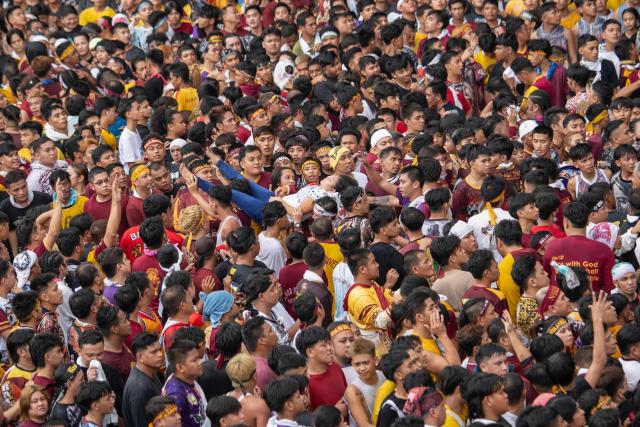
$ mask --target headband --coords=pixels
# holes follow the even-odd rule
[[[635,270],[632,264],[626,262],[616,263],[612,269],[613,280],[620,280],[626,275],[630,273],[634,273],[635,275]]]
[[[330,37],[334,37],[337,38],[338,36],[338,34],[336,32],[332,31],[327,31],[321,35],[320,40],[323,41],[328,38]]]
[[[315,150],[316,154],[318,155],[328,153],[331,149],[331,147],[329,147],[325,145],[326,146],[321,146],[321,147]]]
[[[591,415],[603,408],[603,407],[611,402],[611,397],[605,394],[600,396],[597,404],[591,409],[590,414]]]
[[[407,399],[403,408],[403,412],[409,415],[412,415],[421,418],[429,413],[430,410],[435,408],[442,404],[443,400],[442,394],[438,391],[434,389],[425,387],[415,387],[410,390]]]
[[[219,35],[213,35],[209,37],[208,42],[211,43],[221,43],[223,40],[223,36]]]
[[[548,328],[547,328],[546,332],[551,335],[555,334],[562,328],[568,324],[568,321],[564,318],[560,318],[555,322]]]
[[[342,332],[347,331],[351,331],[351,327],[350,324],[346,323],[343,323],[339,324],[334,328],[330,331],[330,336],[333,337]]]
[[[59,55],[59,60],[62,61],[75,51],[75,46],[72,44],[71,44],[66,48],[65,48],[63,52]]]
[[[552,234],[548,234],[540,239],[533,249],[537,251],[544,248],[547,243],[552,236]]]
[[[255,119],[261,112],[267,113],[266,112],[264,109],[265,108],[258,108],[255,112],[251,114],[250,119],[251,120]]]
[[[321,169],[321,164],[315,159],[307,159],[307,160],[303,162],[300,168],[300,171],[302,171],[306,165],[312,164],[316,166],[320,169]]]
[[[313,210],[313,215],[315,215],[319,217],[325,217],[332,218],[336,216],[336,214],[330,212],[326,210],[326,209],[319,205],[314,203]]]
[[[160,139],[156,138],[150,138],[150,139],[146,141],[143,145],[143,149],[145,149],[149,146],[156,144],[158,144],[164,147],[164,144]]]
[[[278,96],[277,95],[273,95],[268,101],[264,103],[263,108],[267,108],[271,106],[271,105],[275,103],[278,98]]]
[[[468,235],[473,232],[473,229],[466,222],[462,221],[457,221],[451,229],[450,228],[449,234],[452,234],[456,236],[461,240],[465,238]]]
[[[548,287],[547,291],[539,308],[539,313],[542,315],[556,302],[560,294],[560,288],[553,285]]]
[[[594,131],[593,127],[605,118],[608,118],[608,113],[607,109],[605,109],[601,112],[595,117],[587,123],[585,127],[587,134],[588,135],[592,135]]]
[[[159,19],[159,20],[153,28],[154,28],[154,31],[156,31],[167,21],[167,17],[166,16]]]
[[[530,53],[542,55],[544,57],[548,56],[547,55],[544,51],[538,50],[534,50],[536,51],[530,51]]]
[[[177,412],[177,407],[174,403],[170,405],[166,406],[153,420],[149,425],[149,427],[154,427],[155,423],[172,415]]]
[[[504,198],[505,194],[505,190],[503,190],[500,194],[493,199],[485,203],[485,208],[487,209],[489,217],[489,221],[491,225],[495,226],[497,221],[497,216],[493,208],[492,204],[500,201]]]
[[[150,172],[147,166],[143,165],[140,165],[132,171],[131,176],[131,181],[135,181],[137,178],[146,173]]]
[[[204,163],[195,167],[194,168],[192,172],[195,175],[205,169],[210,169],[211,167],[212,166],[207,163]]]
[[[229,159],[234,156],[238,154],[239,154],[243,147],[237,147],[228,151],[226,158]]]

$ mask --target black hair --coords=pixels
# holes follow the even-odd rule
[[[206,409],[206,414],[211,423],[211,427],[220,427],[220,420],[226,416],[232,414],[237,414],[241,411],[242,407],[239,401],[233,397],[225,395],[216,396],[209,400]]]
[[[91,307],[95,299],[95,293],[91,289],[87,288],[80,288],[73,293],[69,299],[69,304],[71,312],[75,316],[79,319],[83,319],[89,316],[91,311]]]
[[[484,416],[482,404],[484,398],[496,392],[503,383],[503,379],[496,375],[484,373],[479,373],[470,377],[468,381],[463,384],[462,391],[463,398],[467,401],[468,406],[469,416],[472,419],[477,418],[481,418]]]
[[[37,368],[42,368],[46,366],[45,358],[47,352],[57,347],[61,349],[64,345],[61,339],[57,336],[51,333],[39,333],[34,336],[29,343],[29,350],[32,361]]]
[[[568,204],[564,207],[563,214],[566,219],[576,228],[582,228],[586,227],[588,223],[588,219],[590,212],[588,207],[584,203],[577,201],[573,201]]]
[[[35,334],[34,330],[28,329],[17,329],[8,335],[6,345],[7,343],[7,351],[13,363],[16,364],[19,362],[19,358],[18,349],[27,345],[28,345],[33,338]]]
[[[266,387],[264,394],[265,401],[271,410],[280,413],[283,409],[286,402],[294,396],[299,390],[298,382],[296,380],[289,378],[281,378],[273,381]]]
[[[503,220],[497,223],[494,230],[494,235],[496,239],[498,239],[507,245],[521,245],[522,237],[523,234],[522,229],[518,221],[514,220]],[[531,195],[531,201],[533,201],[533,197]],[[518,193],[521,194],[527,194],[525,193]]]
[[[251,227],[246,227],[242,226],[229,233],[226,237],[226,242],[230,248],[240,255],[246,254],[254,243],[255,243],[256,239],[255,233]]]
[[[382,356],[379,363],[379,368],[383,373],[388,380],[395,382],[394,375],[397,370],[402,364],[405,360],[409,358],[409,354],[405,351],[394,350]]]
[[[307,349],[312,347],[319,342],[324,341],[330,340],[330,336],[327,330],[323,328],[315,326],[311,326],[301,331],[296,341],[295,345],[297,349],[303,356],[307,357]]]
[[[370,212],[369,219],[372,231],[377,234],[381,232],[381,229],[391,223],[397,219],[395,211],[392,207],[384,206],[379,206],[374,209]]]
[[[447,266],[449,259],[460,246],[460,240],[456,235],[451,234],[446,236],[435,239],[432,243],[430,248],[430,252],[433,259],[441,266]]]
[[[490,250],[482,249],[471,254],[468,261],[465,266],[465,270],[470,272],[475,279],[478,280],[482,279],[484,272],[488,270],[494,260],[492,252]]]

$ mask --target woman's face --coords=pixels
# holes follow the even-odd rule
[[[562,341],[563,343],[565,348],[569,348],[573,345],[575,340],[573,335],[568,324],[566,324],[566,325],[559,329],[556,334]]]
[[[181,19],[181,15],[178,11],[174,10],[173,10],[167,15],[167,19],[170,25],[175,27],[179,25]]]
[[[29,417],[33,419],[36,418],[43,418],[47,415],[49,407],[48,401],[45,395],[42,392],[38,391],[31,395],[29,409]]]
[[[282,174],[280,180],[280,186],[286,187],[288,186],[295,185],[296,177],[294,171],[290,169],[286,169],[281,172],[283,173]]]
[[[632,32],[636,30],[637,22],[635,16],[631,13],[624,13],[623,16],[622,20],[623,22],[624,30],[628,32]]]
[[[74,187],[83,184],[83,177],[77,173],[75,169],[71,166],[68,170],[70,178],[71,186]]]
[[[152,6],[149,4],[144,4],[138,11],[139,16],[145,23],[153,10]]]
[[[17,34],[13,34],[11,38],[10,44],[12,49],[17,53],[21,53],[24,52],[25,43],[22,37],[21,37]]]

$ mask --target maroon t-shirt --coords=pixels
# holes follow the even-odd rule
[[[106,364],[114,367],[118,370],[121,375],[124,382],[126,382],[132,366],[135,362],[135,358],[129,349],[124,345],[123,351],[118,353],[105,350],[104,351],[102,362]]]
[[[144,213],[143,206],[144,200],[134,196],[128,198],[126,210],[126,217],[127,221],[130,226],[135,226],[139,225],[143,222],[146,217]]]
[[[550,277],[553,283],[555,283],[555,271],[551,266],[551,261],[556,261],[558,264],[570,266],[581,267],[587,270],[592,286],[593,291],[598,292],[602,289],[609,294],[614,287],[611,270],[615,263],[613,252],[606,244],[589,239],[583,236],[568,236],[563,238],[552,240],[546,245],[543,265]]]
[[[158,289],[158,287],[162,282],[166,274],[166,273],[160,266],[159,262],[155,257],[146,255],[141,255],[134,260],[132,266],[132,272],[144,272],[148,279],[150,283],[154,288]]]
[[[507,303],[506,299],[501,299],[493,292],[485,287],[474,285],[465,291],[463,295],[463,299],[466,300],[476,298],[483,298],[489,301],[493,305],[494,309],[499,316],[501,316],[503,312],[508,309]]]
[[[465,179],[457,184],[453,192],[451,209],[455,219],[466,221],[470,217],[482,211],[484,201],[479,188],[475,188],[468,184],[467,180]]]
[[[343,398],[347,386],[345,377],[341,368],[338,363],[332,363],[325,373],[317,375],[309,375],[309,382],[310,408],[311,412],[321,405],[328,405],[333,406]]]
[[[279,274],[279,280],[283,293],[283,305],[294,320],[298,318],[293,309],[296,296],[295,287],[302,278],[307,268],[306,262],[301,261],[294,263],[288,264],[282,267]]]
[[[203,267],[197,270],[193,276],[193,282],[196,289],[196,303],[199,298],[199,293],[202,289],[202,283],[204,279],[210,276],[214,277],[215,286],[214,291],[223,290],[223,287],[216,275],[214,271],[208,269]]]
[[[84,212],[92,217],[94,221],[101,220],[108,220],[111,207],[111,199],[104,202],[98,202],[96,196],[94,193],[85,203],[84,208]],[[126,216],[126,204],[127,198],[123,198],[121,204],[122,208],[121,213],[121,219],[118,232],[121,237],[125,231],[129,228]]]

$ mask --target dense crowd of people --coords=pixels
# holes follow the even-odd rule
[[[121,0],[11,0],[1,3],[0,29],[0,424],[21,427],[346,427],[607,427],[640,426],[640,313],[638,287],[640,256],[640,0],[271,0]]]

